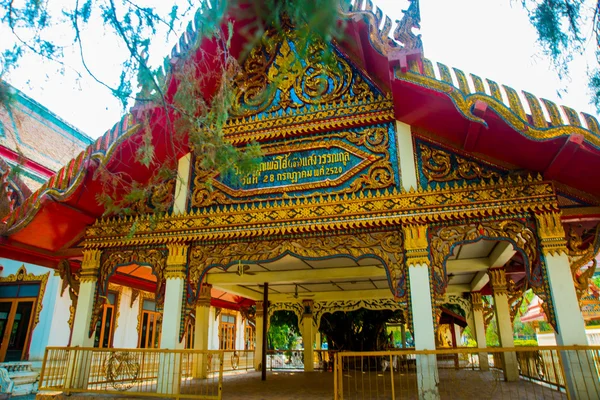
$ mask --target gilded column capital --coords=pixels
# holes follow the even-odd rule
[[[263,301],[256,301],[256,317],[258,317],[262,318],[264,315]]]
[[[210,307],[212,285],[210,284],[202,284],[199,291],[198,295],[197,306]]]
[[[404,236],[404,244],[406,256],[406,265],[415,265],[419,264],[424,265],[429,265],[429,246],[427,238],[427,230],[428,226],[424,224],[416,225],[403,225],[402,228]]]
[[[471,297],[472,310],[475,312],[482,312],[483,310],[483,305],[482,296],[480,292],[472,292],[470,293]]]
[[[491,284],[494,294],[507,294],[508,288],[508,283],[507,283],[505,270],[502,268],[495,268],[488,271],[490,278]]]
[[[88,282],[97,281],[99,273],[100,268],[101,256],[102,252],[98,249],[87,249],[83,251],[83,257],[79,282]]]
[[[537,222],[537,230],[542,250],[545,255],[559,255],[567,252],[566,243],[566,235],[561,220],[561,216],[559,212],[550,212],[546,213],[535,214]]]
[[[164,275],[165,279],[185,279],[186,275],[187,255],[189,246],[186,244],[176,243],[172,243],[167,245],[168,253]]]

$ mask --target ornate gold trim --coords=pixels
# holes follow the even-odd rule
[[[507,295],[508,291],[508,283],[506,277],[505,270],[502,268],[489,269],[488,273],[490,277],[490,280],[494,295]]]
[[[309,198],[296,198],[245,205],[225,205],[210,211],[205,210],[188,214],[168,215],[158,218],[142,217],[100,220],[88,229],[84,244],[85,248],[117,247],[127,245],[134,246],[182,241],[202,241],[219,239],[260,237],[284,234],[294,234],[374,227],[379,226],[396,226],[401,224],[424,223],[502,215],[511,215],[524,212],[558,209],[555,192],[551,183],[536,181],[532,177],[501,180],[497,183],[465,184],[459,187],[453,187],[405,192],[394,190],[377,191],[350,195],[320,196]],[[135,234],[130,237],[131,227],[134,223],[136,227]]]
[[[429,265],[429,246],[427,238],[427,225],[403,225],[402,228],[404,235],[406,259],[406,264],[407,266],[411,265],[416,266],[416,265],[427,266]]]
[[[5,277],[0,277],[0,283],[36,282],[39,282],[40,287],[35,304],[36,307],[31,331],[32,333],[39,322],[40,316],[43,306],[43,299],[47,282],[51,272],[39,275],[35,275],[32,273],[28,273],[24,264],[22,265],[15,274],[11,274]]]
[[[543,255],[555,255],[566,254],[567,250],[566,245],[566,235],[561,220],[560,212],[547,212],[543,213],[536,213],[535,215],[537,222],[537,228]]]
[[[473,312],[482,312],[483,310],[483,304],[482,297],[481,293],[477,292],[472,292],[470,293],[472,308]]]
[[[226,269],[240,261],[247,262],[257,262],[275,259],[283,255],[288,254],[302,258],[325,259],[333,256],[344,255],[349,256],[356,260],[366,257],[374,257],[379,259],[387,270],[393,293],[402,298],[405,296],[404,287],[398,287],[399,282],[403,286],[405,282],[399,278],[404,277],[404,259],[401,235],[395,231],[384,231],[380,232],[361,233],[330,236],[324,236],[300,237],[293,240],[283,239],[259,240],[251,242],[215,243],[205,243],[192,245],[189,258],[189,280],[193,287],[197,288],[204,273],[211,268]]]

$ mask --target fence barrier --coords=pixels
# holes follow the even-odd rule
[[[45,353],[40,376],[39,391],[61,391],[67,394],[80,392],[117,395],[129,395],[172,398],[221,399],[224,365],[233,370],[253,363],[247,356],[240,357],[243,352],[206,351],[190,350],[88,348],[70,347],[48,347]]]
[[[584,346],[555,346],[551,347],[494,348],[461,348],[426,351],[405,350],[373,352],[340,352],[335,355],[334,399],[405,399],[428,398],[455,399],[485,398],[504,399],[540,398],[549,399],[600,399],[600,347]]]

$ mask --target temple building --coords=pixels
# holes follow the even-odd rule
[[[26,179],[42,175],[41,186],[19,192],[3,222],[0,248],[1,361],[43,361],[41,389],[71,392],[127,391],[139,395],[190,395],[211,378],[219,381],[217,398],[228,388],[222,368],[266,369],[266,329],[269,317],[282,309],[296,314],[304,345],[298,356],[307,374],[323,365],[320,330],[324,314],[360,310],[401,310],[402,347],[406,330],[415,341],[412,356],[384,359],[394,386],[394,371],[405,369],[419,378],[411,381],[420,398],[446,398],[444,354],[435,348],[457,345],[461,327],[470,327],[478,346],[469,353],[456,349],[456,369],[468,358],[471,370],[501,370],[501,382],[546,382],[539,387],[578,399],[599,399],[600,384],[582,313],[600,246],[600,129],[597,118],[425,58],[420,36],[413,31],[419,27],[418,1],[412,0],[401,21],[394,22],[368,1],[357,0],[339,10],[343,37],[327,42],[314,35],[304,52],[302,30],[284,17],[282,27],[269,29],[248,51],[247,19],[236,20],[234,9],[227,12],[236,29],[231,38],[231,55],[240,58],[240,72],[234,77],[233,104],[223,128],[225,139],[239,148],[258,142],[264,155],[254,174],[233,178],[204,170],[201,155],[189,146],[171,146],[170,113],[161,107],[137,105],[112,128],[94,142],[26,98],[17,107],[19,113],[42,113],[42,122],[65,148],[82,150],[66,161],[37,147],[42,162],[28,154],[38,137],[34,127],[13,130],[27,165]],[[531,289],[543,301],[538,304],[556,335],[556,378],[526,376],[524,355],[514,349],[513,322],[525,292]],[[177,178],[166,180],[131,206],[132,214],[108,214],[97,198],[108,190],[102,171],[147,183],[152,171],[136,161],[136,153],[149,133],[158,163],[176,163]],[[169,100],[178,87],[172,71],[194,61],[198,66],[218,52],[213,41],[199,37],[202,7],[170,56],[162,82]],[[331,378],[338,399],[350,392],[349,372],[362,370],[340,351]],[[486,326],[492,317],[497,321],[500,349],[486,349]],[[2,155],[17,153],[0,137]],[[27,182],[8,182],[11,189]]]

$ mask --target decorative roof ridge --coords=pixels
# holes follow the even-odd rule
[[[539,100],[536,96],[526,91],[522,91],[522,96],[510,86],[502,85],[502,91],[496,82],[490,79],[485,79],[485,85],[482,78],[474,74],[470,74],[468,79],[463,71],[457,68],[451,68],[437,61],[435,69],[431,60],[423,58],[422,63],[423,67],[421,71],[416,61],[410,62],[408,71],[404,74],[398,66],[395,70],[395,79],[414,83],[424,87],[445,93],[451,98],[457,108],[467,119],[487,126],[485,120],[474,113],[473,108],[476,102],[481,101],[494,109],[502,119],[509,123],[512,127],[535,140],[551,139],[568,134],[580,134],[588,142],[600,150],[600,124],[595,116],[581,112],[581,118],[575,110],[564,105],[559,108],[554,102],[543,98]],[[564,131],[566,127],[571,128],[568,133]],[[527,105],[528,111],[523,105]]]
[[[408,10],[403,10],[403,17],[399,20],[392,21],[390,17],[384,14],[378,6],[374,6],[372,0],[349,0],[349,8],[346,9],[342,6],[343,0],[340,0],[340,14],[344,17],[351,19],[355,19],[362,18],[367,24],[369,28],[369,39],[374,49],[382,55],[387,57],[388,54],[399,50],[411,50],[413,49],[422,50],[422,46],[421,35],[415,35],[412,30],[415,29],[420,29],[420,13],[419,0],[408,0],[409,4]]]
[[[92,159],[97,159],[99,163],[105,165],[110,159],[116,145],[136,131],[139,125],[137,119],[131,114],[126,114],[109,130],[86,148],[53,175],[37,190],[27,197],[23,203],[9,214],[6,224],[7,228],[6,234],[10,234],[18,230],[31,220],[41,205],[42,199],[47,196],[51,196],[56,200],[64,200],[74,193],[84,179],[87,162]]]

